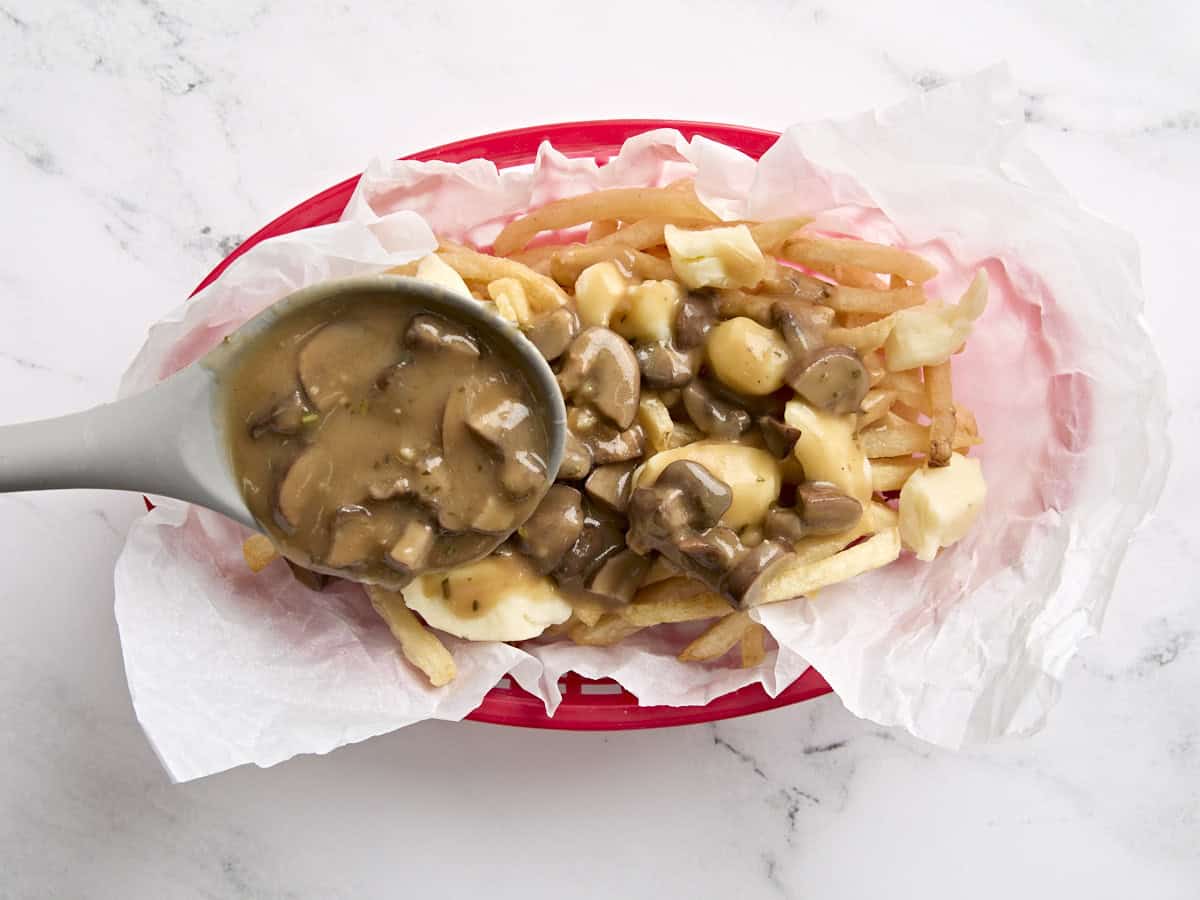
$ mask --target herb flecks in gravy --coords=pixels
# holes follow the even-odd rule
[[[468,327],[385,296],[362,295],[323,302],[282,317],[243,349],[227,383],[227,425],[232,463],[249,509],[286,556],[304,566],[398,589],[422,572],[447,568],[483,557],[530,514],[545,493],[549,438],[520,369]]]

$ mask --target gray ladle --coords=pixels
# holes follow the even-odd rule
[[[293,293],[250,320],[206,356],[142,394],[79,413],[53,419],[0,427],[0,492],[85,488],[125,490],[173,497],[210,508],[252,528],[262,530],[244,502],[232,469],[224,427],[222,377],[249,341],[279,319],[312,304],[339,297],[394,295],[397,303],[412,304],[466,324],[495,346],[512,348],[511,358],[527,377],[545,421],[550,444],[548,474],[552,480],[561,464],[565,438],[566,410],[552,370],[533,345],[515,327],[473,299],[412,278],[376,274],[326,282]]]

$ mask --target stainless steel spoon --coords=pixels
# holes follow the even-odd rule
[[[550,442],[548,477],[553,480],[561,464],[566,432],[566,413],[562,396],[548,363],[518,329],[471,298],[416,279],[375,274],[326,282],[292,293],[250,320],[204,357],[141,395],[59,418],[0,427],[0,492],[85,488],[124,490],[173,497],[209,508],[257,530],[263,530],[243,501],[232,467],[224,427],[224,379],[246,344],[276,321],[309,306],[335,297],[352,302],[355,295],[378,298],[381,293],[394,295],[397,303],[414,305],[464,323],[494,343],[512,349],[511,357],[527,376],[544,419]]]

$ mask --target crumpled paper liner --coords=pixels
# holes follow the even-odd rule
[[[980,265],[992,279],[991,302],[966,353],[956,359],[956,396],[975,411],[986,442],[978,451],[991,490],[983,515],[968,537],[927,565],[910,558],[804,599],[755,610],[779,646],[758,669],[677,663],[673,655],[702,625],[653,628],[608,649],[528,642],[520,648],[447,639],[460,673],[452,684],[436,690],[405,663],[358,588],[347,584],[316,594],[295,583],[281,563],[252,576],[240,558],[244,529],[207,511],[168,500],[133,526],[116,569],[116,612],[136,714],[171,777],[183,781],[249,762],[267,766],[301,753],[321,752],[427,718],[462,719],[506,673],[554,709],[563,672],[613,677],[648,705],[694,705],[757,681],[774,697],[813,663],[853,713],[950,747],[1036,729],[1054,702],[1065,666],[1080,643],[1097,629],[1128,539],[1161,492],[1167,460],[1163,374],[1142,323],[1136,249],[1128,236],[1076,206],[1024,144],[1022,113],[1006,73],[994,69],[874,114],[791,127],[759,163],[725,146],[663,130],[634,137],[608,165],[564,157],[546,144],[534,166],[498,173],[490,163],[372,162],[339,223],[275,238],[252,248],[205,290],[154,328],[122,384],[123,393],[137,392],[195,359],[260,309],[304,285],[351,274],[379,271],[431,251],[435,234],[485,247],[512,215],[555,198],[617,185],[658,185],[693,176],[703,200],[727,218],[762,218],[819,212],[814,228],[899,244],[931,257],[942,271],[929,293],[954,300]]]

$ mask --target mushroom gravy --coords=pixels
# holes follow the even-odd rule
[[[305,567],[398,589],[423,572],[448,568],[485,557],[531,514],[546,493],[550,437],[536,407],[533,390],[501,347],[488,344],[471,328],[385,294],[334,298],[280,318],[242,350],[226,386],[226,425],[232,464],[248,508],[286,557]]]

